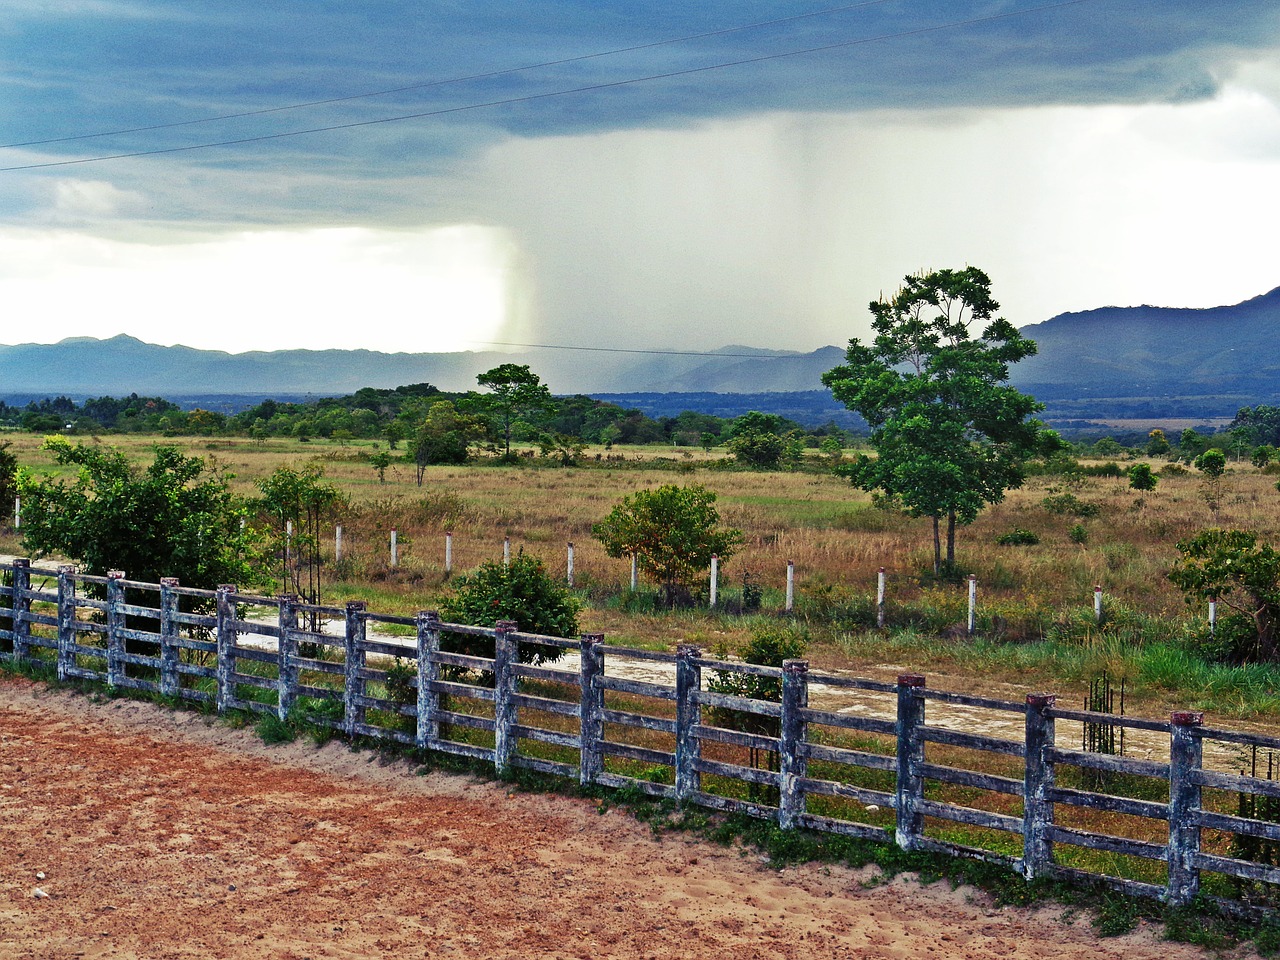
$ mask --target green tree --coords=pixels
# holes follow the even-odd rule
[[[1149,491],[1154,490],[1158,482],[1158,478],[1149,465],[1144,463],[1130,465],[1127,471],[1130,488],[1139,491]]]
[[[487,402],[500,424],[504,443],[504,459],[511,459],[512,425],[520,418],[534,412],[549,409],[552,404],[552,398],[548,389],[528,366],[508,363],[498,366],[477,376],[478,383],[493,392]]]
[[[875,336],[870,344],[851,339],[844,364],[825,373],[822,378],[836,398],[868,420],[876,458],[863,455],[837,469],[858,486],[897,498],[911,514],[932,519],[935,574],[943,571],[941,524],[946,520],[946,569],[954,568],[956,525],[971,523],[985,504],[1001,502],[1007,489],[1021,486],[1027,459],[1060,448],[1061,440],[1031,416],[1043,406],[1007,384],[1009,365],[1036,353],[1036,346],[996,313],[1000,305],[991,297],[989,277],[975,267],[905,277],[904,286],[892,297],[871,303]]]
[[[1194,465],[1202,473],[1203,479],[1201,495],[1211,509],[1216,519],[1220,508],[1222,493],[1222,478],[1225,472],[1227,460],[1225,454],[1217,448],[1210,448],[1195,458]]]
[[[386,470],[390,467],[393,458],[388,451],[376,451],[369,456],[369,463],[376,473],[380,484],[385,482],[385,476]]]
[[[300,470],[280,466],[268,477],[257,482],[262,496],[257,506],[272,526],[274,552],[281,560],[282,592],[297,594],[312,604],[318,604],[321,598],[322,564],[321,546],[324,524],[346,502],[338,489],[323,480],[323,470],[318,466],[310,465]]]
[[[130,579],[154,583],[166,576],[178,577],[183,586],[209,589],[225,582],[247,587],[262,582],[240,522],[245,515],[245,505],[230,492],[228,478],[200,458],[185,456],[173,447],[157,447],[152,464],[142,470],[134,467],[123,452],[110,448],[74,445],[63,437],[51,437],[43,444],[59,465],[79,467],[73,479],[20,477],[18,483],[23,506],[22,529],[24,548],[34,556],[62,555],[75,562],[87,573],[101,576],[113,569],[123,569]]]
[[[1181,433],[1178,444],[1180,458],[1189,463],[1206,450],[1209,442],[1207,438],[1192,428],[1186,428]]]
[[[492,627],[500,620],[513,620],[521,632],[557,637],[574,638],[578,635],[580,602],[548,573],[540,560],[520,552],[507,563],[486,562],[473,572],[459,577],[455,582],[453,593],[443,602],[441,612],[446,622]],[[448,634],[445,645],[452,651],[481,656],[492,656],[492,643],[480,638],[457,634]],[[540,662],[557,659],[564,648],[545,645],[522,644],[522,660]]]
[[[1252,628],[1249,641],[1232,652],[1237,659],[1271,662],[1277,659],[1277,625],[1280,621],[1280,554],[1268,544],[1258,544],[1256,535],[1249,531],[1229,529],[1210,529],[1177,544],[1181,555],[1168,574],[1171,581],[1182,590],[1188,603],[1198,605],[1215,598],[1240,617],[1246,618]]]
[[[1275,453],[1274,448],[1268,445],[1260,445],[1253,450],[1251,457],[1251,464],[1259,469],[1267,467],[1271,461]]]
[[[787,440],[781,433],[783,420],[780,416],[752,411],[737,418],[732,425],[727,447],[739,463],[759,469],[773,469],[778,467],[787,451]]]
[[[10,442],[2,442],[0,446],[0,517],[9,516],[14,506],[18,485],[18,464],[16,456],[9,451]]]
[[[592,526],[593,536],[603,544],[608,555],[617,558],[635,555],[640,570],[661,584],[665,602],[671,606],[689,597],[693,578],[709,568],[713,554],[727,560],[742,541],[742,532],[732,528],[721,528],[715,493],[698,484],[683,487],[668,483],[656,489],[641,490],[620,500],[608,516]]]
[[[469,453],[469,444],[476,439],[482,439],[484,434],[482,425],[473,418],[459,412],[453,402],[443,400],[432,403],[417,429],[412,444],[412,455],[417,468],[417,484],[422,487],[426,466],[441,464],[461,464],[467,461]]]
[[[1146,452],[1148,456],[1162,456],[1168,453],[1170,449],[1170,444],[1163,430],[1159,428],[1154,428],[1149,432],[1146,448]]]

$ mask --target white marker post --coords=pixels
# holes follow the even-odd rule
[[[1094,598],[1094,606],[1095,620],[1098,625],[1101,625],[1103,621],[1103,589],[1101,585],[1095,585]]]
[[[718,570],[719,562],[718,555],[713,554],[711,558],[710,585],[710,597],[709,606],[714,609],[717,605],[718,589]]]
[[[632,553],[630,558],[631,562],[630,567],[630,588],[633,593],[638,590],[638,564],[636,554]]]
[[[446,577],[451,576],[453,564],[453,535],[451,531],[447,531],[445,535],[445,553],[444,564]]]
[[[976,580],[976,575],[970,574],[968,581],[968,608],[967,631],[970,636],[975,632],[976,616],[976,597],[977,593]]]
[[[510,538],[505,536],[503,544],[503,562],[504,568],[508,567],[510,562]]]
[[[1216,631],[1217,607],[1217,598],[1213,597],[1209,599],[1208,620],[1210,635],[1211,639],[1215,637]]]
[[[390,566],[395,569],[398,565],[398,546],[397,531],[393,528],[390,532]]]
[[[884,629],[886,618],[886,572],[884,567],[879,568],[877,586],[877,628]]]
[[[342,555],[343,533],[342,524],[335,527],[335,549],[334,556],[335,562],[341,561]]]
[[[790,613],[793,611],[794,601],[794,584],[795,566],[794,561],[788,560],[787,564],[786,585],[785,612]]]
[[[567,543],[567,584],[571,589],[574,585],[574,546],[571,541]]]

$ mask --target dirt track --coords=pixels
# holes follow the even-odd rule
[[[424,777],[338,745],[265,747],[248,731],[232,730],[196,715],[128,701],[96,702],[22,681],[0,678],[0,959],[14,958],[370,958],[391,956],[465,958],[940,958],[1039,957],[1179,960],[1204,956],[1193,948],[1161,942],[1152,929],[1100,942],[1084,918],[1067,919],[1058,908],[1032,912],[993,908],[981,893],[900,879],[882,886],[864,886],[870,874],[819,866],[774,873],[753,857],[671,836],[655,841],[647,828],[614,811],[602,815],[587,801],[532,795],[509,796],[494,784],[438,774]]]

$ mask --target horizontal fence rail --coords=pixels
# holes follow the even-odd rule
[[[806,828],[1005,864],[1025,877],[1089,879],[1181,906],[1201,894],[1204,874],[1237,884],[1235,897],[1211,896],[1229,910],[1273,908],[1280,883],[1280,780],[1206,769],[1203,748],[1280,751],[1280,738],[1204,727],[1202,714],[1180,711],[1161,721],[1058,708],[1053,694],[1031,694],[1021,703],[927,689],[924,676],[904,673],[895,684],[812,672],[802,659],[774,668],[706,658],[695,645],[664,653],[608,645],[600,634],[569,639],[522,633],[512,621],[489,628],[442,622],[431,610],[407,617],[371,613],[360,600],[333,608],[241,593],[231,584],[213,591],[184,588],[173,578],[155,584],[129,581],[120,570],[95,578],[64,565],[47,571],[20,559],[0,566],[0,663],[49,665],[60,679],[78,679],[195,703],[220,712],[242,710],[491,763],[500,774],[518,768],[773,820],[783,829]],[[1137,730],[1167,746],[1167,759],[1084,751],[1058,746],[1062,723]],[[880,717],[811,705],[810,698],[852,692],[877,704]],[[1144,863],[1147,879],[1123,877],[1069,851],[1083,851]],[[964,710],[999,718],[999,734],[956,729],[947,712]],[[1089,815],[1108,815],[1116,833],[1097,829]]]

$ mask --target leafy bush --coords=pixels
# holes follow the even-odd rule
[[[1124,475],[1124,471],[1115,461],[1109,461],[1102,464],[1082,466],[1081,471],[1084,475],[1094,477],[1100,477],[1119,478]]]
[[[1147,491],[1154,490],[1158,482],[1158,478],[1149,465],[1144,463],[1131,465],[1127,471],[1130,488],[1139,491]]]
[[[1049,513],[1070,515],[1080,517],[1093,517],[1098,515],[1100,509],[1097,504],[1082,500],[1071,493],[1060,493],[1045,497],[1042,501],[1042,505]]]
[[[1185,467],[1177,463],[1168,463],[1161,468],[1158,475],[1162,477],[1184,476],[1190,472]]]
[[[475,626],[493,627],[500,620],[514,620],[521,632],[572,638],[578,634],[579,600],[548,573],[540,560],[521,551],[507,563],[486,562],[473,572],[458,577],[453,594],[442,604],[441,614],[445,620]],[[477,656],[492,656],[492,643],[489,639],[449,634],[442,642],[447,649]],[[562,648],[527,644],[522,646],[522,659],[538,663],[556,659],[562,654]]]
[[[1003,546],[1018,545],[1037,545],[1040,541],[1039,536],[1032,531],[1021,528],[1015,528],[996,537],[996,543]]]
[[[1081,524],[1075,524],[1067,534],[1071,542],[1082,545],[1087,543],[1089,535],[1087,529]]]

